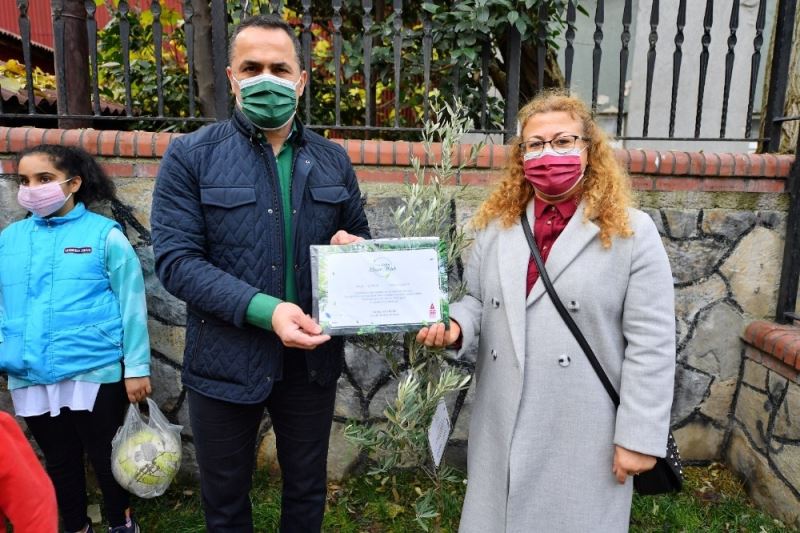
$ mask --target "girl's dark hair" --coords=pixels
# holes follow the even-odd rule
[[[26,156],[37,154],[42,154],[48,157],[56,169],[66,174],[68,178],[78,176],[82,178],[81,186],[74,196],[76,202],[82,202],[88,206],[96,202],[116,200],[116,189],[114,184],[92,156],[83,150],[76,147],[47,144],[43,144],[25,149],[18,154],[16,160],[18,166],[21,159]]]

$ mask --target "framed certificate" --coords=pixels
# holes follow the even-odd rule
[[[311,260],[313,303],[313,315],[326,334],[343,335],[414,331],[425,325],[448,320],[448,289],[446,259],[438,237],[382,239],[363,241],[349,245],[311,246]]]

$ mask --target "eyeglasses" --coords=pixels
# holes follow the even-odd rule
[[[543,152],[546,144],[550,144],[551,148],[557,153],[562,154],[569,152],[575,148],[577,140],[588,141],[587,139],[577,135],[561,135],[547,141],[537,140],[531,140],[520,143],[519,147],[522,154],[531,154],[535,156],[540,156]]]

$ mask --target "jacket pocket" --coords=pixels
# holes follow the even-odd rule
[[[308,187],[312,198],[316,202],[327,204],[339,204],[349,199],[349,194],[345,186],[341,185],[326,185],[322,186]]]
[[[185,349],[184,357],[190,365],[192,365],[197,352],[198,347],[202,341],[203,337],[205,323],[205,319],[196,319],[187,323],[187,343]]]
[[[116,321],[106,321],[106,322],[93,325],[92,328],[96,330],[100,337],[106,340],[111,344],[115,346],[122,347],[122,343],[123,333],[121,327],[121,323]]]
[[[201,203],[205,205],[226,208],[234,208],[256,202],[255,188],[250,187],[215,187],[211,188],[201,188]]]
[[[349,200],[350,196],[346,188],[342,185],[326,185],[322,186],[315,186],[309,187],[309,192],[312,200],[311,204],[314,227],[313,242],[318,243],[322,242],[326,243],[340,227],[340,212],[344,203]]]
[[[114,320],[93,324],[53,332],[48,348],[48,364],[37,369],[40,375],[46,375],[58,381],[78,374],[107,366],[121,361],[123,357],[122,326],[120,320]]]
[[[6,372],[11,375],[20,377],[24,376],[27,368],[23,358],[24,352],[23,334],[24,320],[22,319],[5,320],[0,327],[0,372]]]
[[[256,198],[255,188],[249,187],[213,187],[211,188],[201,188],[200,197],[206,224],[206,236],[211,244],[220,244],[228,246],[243,247],[252,246],[254,237],[253,233]]]
[[[212,320],[193,318],[191,324],[187,323],[187,344],[185,352],[185,362],[188,372],[196,378],[229,384],[242,385],[248,385],[250,376],[249,360],[252,349],[246,337],[248,332],[234,326],[219,324]]]

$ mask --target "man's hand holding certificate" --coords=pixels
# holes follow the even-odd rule
[[[383,239],[363,241],[347,245],[311,247],[312,284],[314,299],[314,316],[325,334],[338,335],[415,331],[421,327],[436,322],[447,322],[448,310],[446,263],[437,237],[427,238]]]

